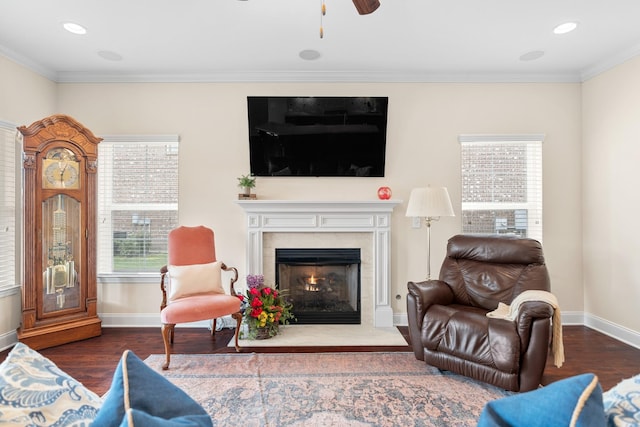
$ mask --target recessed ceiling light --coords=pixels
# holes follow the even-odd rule
[[[86,28],[78,24],[71,22],[67,22],[63,24],[63,27],[68,31],[74,34],[77,34],[81,35],[86,34],[87,31]]]
[[[307,50],[302,50],[299,54],[300,58],[304,59],[305,60],[314,60],[318,59],[322,55],[318,51],[310,49],[305,49]]]
[[[519,59],[522,61],[530,61],[538,59],[544,56],[545,52],[540,50],[534,50],[521,55]]]
[[[574,22],[566,22],[555,27],[553,31],[556,34],[565,34],[572,31],[576,29],[578,23]]]

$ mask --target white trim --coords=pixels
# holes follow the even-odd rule
[[[397,314],[393,314],[393,322],[394,326],[408,326],[408,317],[407,313],[401,313]]]
[[[7,237],[6,243],[12,241],[13,245],[3,246],[4,263],[2,270],[7,279],[0,288],[0,298],[17,294],[20,288],[22,256],[22,211],[23,207],[22,194],[22,137],[14,123],[8,121],[0,120],[0,129],[3,134],[1,147],[11,151],[1,153],[7,156],[11,152],[13,159],[8,158],[3,161],[2,174],[8,177],[13,175],[14,180],[5,186],[4,196],[9,204],[8,209],[2,211],[2,215],[8,214],[5,219],[13,218],[13,225],[9,225],[3,232]],[[7,271],[12,268],[9,259],[13,262],[12,271]],[[13,272],[13,281],[9,276]],[[3,138],[5,131],[7,139]]]
[[[99,316],[102,321],[102,327],[108,328],[111,327],[125,328],[142,327],[161,327],[160,316],[160,311],[156,313],[99,313]],[[176,328],[210,328],[211,320],[205,320],[203,321],[176,324]]]
[[[191,82],[211,83],[260,82],[280,82],[284,83],[307,82],[408,83],[581,83],[611,69],[640,54],[640,45],[637,45],[576,72],[552,73],[515,73],[489,72],[485,73],[461,72],[428,72],[424,71],[386,72],[359,71],[347,72],[315,71],[272,72],[264,71],[249,72],[238,70],[230,72],[203,73],[158,74],[127,73],[57,72],[0,45],[0,55],[5,57],[56,83],[138,83],[153,82],[160,83]]]
[[[145,143],[149,144],[154,143],[158,143],[162,144],[167,143],[179,143],[180,139],[179,135],[175,134],[157,135],[121,135],[102,135],[103,141],[101,142],[116,143]]]
[[[294,71],[280,72],[235,70],[230,72],[163,74],[150,74],[132,73],[128,74],[116,73],[62,72],[57,72],[55,82],[62,83],[132,83],[153,82],[157,83],[188,82],[208,83],[269,82],[294,83],[298,82],[331,83],[535,83],[539,82],[554,83],[579,83],[581,78],[580,72],[552,73],[508,73],[498,72],[490,73],[443,72],[405,71],[397,72],[375,71],[368,70],[362,71]]]
[[[17,127],[14,123],[2,120],[0,120],[0,128],[4,128],[8,130],[13,130],[17,132]]]
[[[583,325],[600,332],[613,338],[629,345],[640,349],[640,332],[634,331],[630,329],[594,315],[585,312]]]
[[[103,283],[118,283],[121,279],[134,278],[134,282],[143,283],[149,280],[149,275],[138,275],[134,273],[114,271],[114,225],[112,220],[117,211],[159,211],[164,210],[178,212],[178,202],[172,203],[151,203],[130,201],[118,202],[114,200],[117,190],[111,177],[116,173],[115,168],[120,166],[114,163],[120,146],[130,146],[134,148],[153,147],[167,157],[151,160],[145,167],[170,158],[173,160],[178,159],[179,134],[158,134],[154,135],[144,134],[115,134],[113,135],[104,135],[102,143],[99,148],[100,162],[101,166],[98,172],[98,195],[97,199],[98,217],[98,276]],[[175,167],[179,167],[176,162]],[[158,277],[156,273],[153,277]]]
[[[540,142],[544,142],[545,134],[498,134],[494,135],[490,134],[461,134],[458,138],[459,143],[471,143],[494,142],[524,142],[529,141]]]
[[[160,272],[156,273],[145,273],[131,274],[121,273],[123,274],[115,273],[99,273],[97,279],[99,284],[130,284],[151,283],[155,284],[160,282]]]
[[[39,63],[4,46],[0,45],[0,55],[1,55],[11,60],[19,65],[23,66],[32,71],[53,82],[57,82],[58,73],[48,67],[46,67]]]
[[[16,285],[9,286],[2,288],[0,288],[0,298],[3,298],[18,294],[19,293],[21,289],[21,285],[16,284]]]
[[[245,210],[247,219],[247,240],[246,267],[248,274],[263,274],[263,233],[293,233],[297,232],[318,233],[336,233],[361,232],[373,234],[374,274],[373,327],[393,327],[393,310],[391,306],[391,249],[391,215],[395,207],[403,202],[399,200],[349,201],[311,201],[289,200],[240,200],[235,202]]]
[[[630,48],[617,53],[586,68],[585,67],[581,72],[580,82],[584,82],[621,64],[640,55],[640,43]]]
[[[563,326],[575,325],[576,326],[585,326],[595,330],[633,347],[640,349],[640,333],[593,315],[582,312],[576,311],[574,312],[562,312],[562,320]],[[102,327],[156,327],[160,328],[160,313],[101,313],[99,315],[102,320]],[[408,322],[406,313],[393,314],[393,326],[407,326]],[[176,325],[176,327],[195,327],[210,328],[210,321],[203,321],[191,323]],[[11,337],[16,337],[15,331],[4,335],[5,337],[0,336],[0,346],[5,345],[5,348],[11,345]],[[8,344],[4,343],[6,340]]]
[[[11,347],[17,343],[18,341],[17,336],[17,332],[18,331],[14,330],[0,335],[0,351],[3,351]]]
[[[561,314],[562,325],[584,325],[584,316],[585,316],[583,312],[567,312],[563,311]]]
[[[640,349],[640,333],[592,315],[581,312],[562,312],[562,321],[565,326],[570,325],[585,326],[595,330],[633,347]],[[160,328],[160,314],[159,313],[99,313],[99,316],[102,320],[102,326],[106,328],[113,327],[149,327]],[[4,350],[12,346],[18,342],[16,331],[11,331],[4,334],[0,335],[0,351]],[[393,314],[393,326],[408,326],[407,313]],[[176,328],[181,327],[187,327],[210,328],[209,320],[191,323],[176,325]]]

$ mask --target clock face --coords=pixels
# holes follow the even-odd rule
[[[54,149],[49,152],[43,162],[43,167],[42,184],[43,188],[52,189],[78,189],[80,184],[79,179],[79,162],[75,160],[75,155],[70,150],[64,149]]]

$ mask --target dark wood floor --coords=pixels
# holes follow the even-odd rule
[[[64,371],[81,382],[88,388],[101,395],[107,391],[111,381],[113,372],[123,351],[128,348],[143,359],[152,354],[162,354],[164,351],[159,328],[104,328],[102,336],[78,342],[41,350],[42,354],[50,359]],[[604,390],[611,388],[620,381],[640,373],[640,350],[584,326],[564,326],[563,330],[566,361],[561,369],[554,367],[550,356],[542,381],[545,385],[558,380],[582,373],[591,372],[597,374]],[[234,332],[228,329],[218,332],[211,339],[206,329],[195,329],[177,328],[173,354],[188,353],[234,353],[235,349],[226,347]],[[244,348],[245,352],[295,352],[362,351],[411,351],[408,345],[393,347],[303,347]],[[409,343],[407,327],[398,327],[400,331]],[[9,350],[0,352],[0,361],[4,360]]]

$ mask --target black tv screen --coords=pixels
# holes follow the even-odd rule
[[[271,96],[247,97],[250,153],[250,173],[256,176],[344,176],[383,177],[385,172],[386,140],[388,97],[289,97]]]

